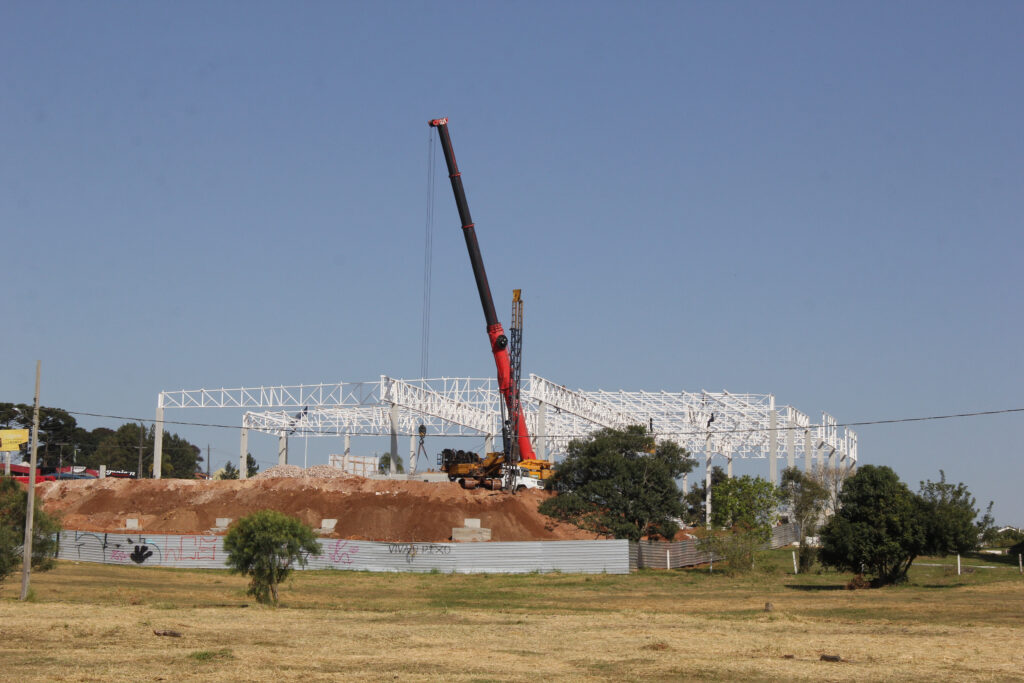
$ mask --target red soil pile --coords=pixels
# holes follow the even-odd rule
[[[480,518],[482,527],[491,528],[493,541],[574,540],[597,538],[571,525],[559,524],[536,510],[549,493],[532,489],[515,494],[483,489],[463,490],[458,484],[376,480],[353,477],[323,479],[307,478],[268,478],[233,481],[104,479],[45,482],[38,488],[44,509],[59,516],[65,528],[88,531],[124,532],[126,517],[138,518],[141,531],[152,533],[185,534],[206,533],[215,526],[217,517],[237,519],[262,509],[274,509],[294,516],[317,529],[325,517],[339,520],[331,537],[363,540],[443,542],[450,539],[452,527],[462,527],[466,518]]]

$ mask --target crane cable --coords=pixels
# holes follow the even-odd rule
[[[435,183],[435,170],[436,140],[431,128],[428,132],[428,149],[427,196],[423,288],[422,327],[421,352],[421,377],[425,379],[428,375],[431,305],[432,263],[432,248],[434,221]]]

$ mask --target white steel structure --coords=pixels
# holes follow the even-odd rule
[[[725,392],[573,390],[533,374],[520,387],[527,424],[539,457],[556,457],[565,453],[569,440],[584,437],[600,428],[642,425],[652,431],[658,440],[674,441],[687,449],[693,458],[702,453],[709,472],[713,456],[725,459],[731,477],[733,458],[766,458],[769,462],[769,480],[778,482],[778,457],[784,452],[788,466],[795,466],[801,453],[806,469],[829,458],[848,468],[857,465],[857,436],[847,427],[840,439],[836,420],[824,412],[821,423],[813,426],[808,415],[790,406],[778,406],[772,394],[737,394]],[[494,378],[395,379],[382,375],[378,381],[327,384],[169,391],[158,394],[156,434],[161,434],[166,408],[229,408],[243,411],[241,422],[240,471],[244,477],[249,429],[279,437],[279,463],[287,462],[288,436],[345,437],[347,455],[351,436],[391,436],[391,454],[398,455],[398,436],[410,436],[410,454],[415,453],[415,439],[422,424],[430,436],[483,436],[492,450],[494,437],[501,433],[501,397]],[[155,439],[154,477],[161,477],[161,439]]]

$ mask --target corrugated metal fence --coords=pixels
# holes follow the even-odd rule
[[[697,549],[697,541],[686,541],[668,542],[646,541],[630,544],[630,567],[633,571],[639,567],[661,569],[693,566],[721,559],[717,555],[713,557],[711,553],[704,552]],[[771,540],[765,544],[765,548],[780,548],[799,540],[799,528],[795,523],[773,527]]]
[[[456,543],[387,543],[338,539],[322,539],[322,555],[308,557],[308,569],[336,569],[343,570],[481,573],[511,573],[548,572],[625,574],[629,572],[629,544],[626,540],[579,541]],[[122,534],[63,530],[60,535],[58,559],[114,564],[192,568],[226,569],[222,536],[198,535]]]
[[[338,539],[322,539],[323,554],[308,557],[308,569],[337,569],[341,570],[479,573],[512,573],[547,572],[624,574],[639,567],[665,569],[709,563],[711,555],[698,550],[695,541],[630,543],[624,540],[460,543],[387,543]],[[60,533],[58,559],[128,565],[220,569],[226,569],[222,535],[195,535],[123,534],[67,530]],[[798,526],[791,524],[773,528],[773,537],[766,547],[779,548],[798,540]]]

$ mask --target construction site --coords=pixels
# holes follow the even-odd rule
[[[855,468],[858,458],[856,433],[822,412],[820,421],[769,393],[665,389],[641,391],[571,389],[556,381],[522,371],[524,297],[515,289],[508,335],[499,320],[445,119],[429,121],[438,133],[483,313],[488,346],[496,364],[493,378],[454,377],[398,379],[383,374],[376,379],[313,384],[162,390],[156,399],[152,480],[115,479],[45,482],[40,493],[45,509],[60,515],[65,528],[74,532],[126,534],[126,544],[144,545],[150,534],[221,536],[233,520],[268,507],[297,517],[327,538],[395,543],[594,541],[600,536],[555,521],[537,511],[542,500],[554,494],[542,490],[572,441],[606,428],[641,426],[658,442],[670,441],[682,446],[703,470],[710,510],[711,470],[720,463],[732,478],[734,459],[764,461],[764,477],[777,485],[781,466]],[[162,478],[162,437],[165,425],[182,422],[194,410],[216,411],[218,422],[238,425],[240,481],[197,481]],[[288,439],[333,439],[328,464],[305,468],[294,465]],[[247,480],[250,441],[259,435],[276,440],[277,465]],[[389,439],[389,471],[378,472],[378,458],[353,453],[353,438]],[[459,437],[483,439],[483,453],[448,448],[431,454],[425,445]],[[408,446],[408,473],[395,471]],[[424,326],[429,324],[429,301],[424,302]],[[685,494],[692,483],[683,475],[680,486]]]

